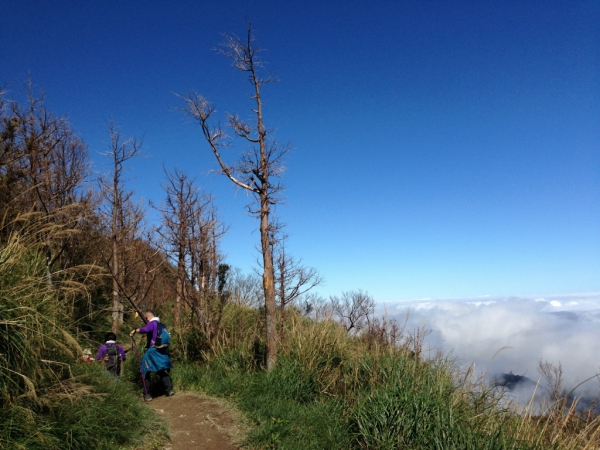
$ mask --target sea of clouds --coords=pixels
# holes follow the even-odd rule
[[[377,304],[377,315],[385,315],[407,325],[408,330],[424,326],[429,332],[425,339],[424,354],[434,356],[438,350],[457,359],[457,363],[465,368],[473,364],[478,375],[484,374],[487,380],[492,381],[501,374],[511,372],[516,375],[523,375],[537,382],[541,377],[538,367],[540,360],[562,365],[565,387],[570,390],[580,383],[600,372],[600,293],[525,297],[497,297],[485,296],[473,298],[441,299],[417,299],[408,301],[386,302]],[[596,395],[600,390],[600,377],[583,384],[576,392],[580,395]],[[540,388],[546,386],[542,379]]]

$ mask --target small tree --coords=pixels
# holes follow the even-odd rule
[[[237,115],[227,114],[228,124],[236,137],[241,139],[249,145],[249,149],[241,155],[234,164],[227,164],[221,150],[229,144],[228,136],[219,125],[211,126],[211,117],[215,110],[207,99],[194,92],[184,98],[186,113],[198,122],[205,138],[217,160],[222,174],[226,176],[237,186],[251,193],[258,204],[258,208],[249,207],[251,213],[258,215],[261,244],[263,275],[263,288],[265,300],[267,347],[267,369],[271,370],[275,366],[277,352],[276,339],[276,311],[273,262],[269,238],[271,207],[279,202],[277,195],[283,187],[276,181],[283,171],[282,159],[290,147],[280,145],[271,137],[272,133],[264,123],[261,89],[265,84],[275,81],[270,77],[263,77],[258,73],[263,64],[257,56],[260,50],[254,43],[255,38],[249,23],[246,38],[242,39],[232,35],[226,35],[220,52],[230,58],[234,67],[246,73],[252,88],[251,98],[254,103],[253,116],[253,125],[247,123]]]
[[[568,393],[564,384],[562,364],[559,362],[557,366],[547,361],[540,360],[538,363],[538,369],[540,373],[545,380],[547,384],[546,388],[550,397],[552,403],[550,409],[550,413],[558,417],[563,414],[568,401]]]
[[[193,181],[182,171],[176,169],[173,173],[166,172],[167,183],[164,188],[167,195],[163,206],[157,208],[162,214],[162,224],[157,231],[161,238],[161,246],[165,252],[175,264],[177,273],[174,319],[175,328],[180,332],[181,308],[182,303],[188,302],[187,287],[191,278],[188,274],[190,255],[191,230],[198,215],[197,209],[204,206],[199,204],[200,200],[198,189],[193,185]]]
[[[199,326],[209,345],[212,345],[219,332],[224,305],[227,300],[224,290],[229,267],[221,263],[222,257],[218,248],[219,240],[226,230],[219,219],[211,197],[201,192],[184,172],[176,169],[173,173],[167,172],[166,202],[158,209],[162,216],[162,225],[156,230],[161,239],[161,247],[174,264],[177,272],[176,279],[175,324],[179,332],[181,327],[181,305],[192,311],[190,325],[194,327]]]
[[[304,266],[301,259],[295,257],[288,252],[286,248],[287,234],[283,233],[281,227],[278,227],[272,239],[272,251],[274,262],[275,292],[276,300],[279,311],[281,324],[280,329],[280,335],[282,339],[284,335],[284,323],[287,309],[298,302],[302,296],[323,282],[323,277],[319,274],[315,268]]]
[[[105,155],[110,159],[111,169],[110,176],[101,177],[99,181],[101,194],[104,200],[105,208],[102,212],[106,222],[110,223],[111,248],[110,255],[105,256],[105,262],[112,279],[112,331],[116,334],[123,321],[123,303],[121,298],[124,294],[135,308],[137,303],[139,291],[148,291],[139,285],[134,289],[135,294],[126,295],[127,268],[124,263],[126,250],[124,244],[134,242],[139,236],[139,229],[144,213],[141,206],[132,201],[133,191],[126,191],[123,178],[126,162],[139,155],[141,144],[134,139],[122,140],[120,133],[112,120],[109,125],[109,131],[110,139],[109,150]],[[148,266],[143,278],[147,278],[153,276],[151,270]]]
[[[333,314],[349,333],[358,333],[368,324],[369,318],[373,315],[375,306],[373,298],[366,292],[359,290],[354,291],[343,292],[341,297],[333,296],[330,299]]]

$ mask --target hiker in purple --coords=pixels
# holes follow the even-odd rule
[[[166,395],[170,396],[174,395],[172,384],[169,374],[172,367],[172,363],[168,355],[166,346],[161,345],[157,345],[157,337],[160,320],[155,316],[153,311],[149,310],[145,312],[145,316],[147,323],[145,327],[135,329],[130,332],[131,338],[136,333],[145,333],[147,338],[146,348],[141,363],[142,376],[146,379],[148,374],[153,372],[157,374],[163,385]],[[144,399],[151,402],[152,398],[149,392],[145,392]]]
[[[118,379],[121,374],[121,363],[126,359],[126,355],[121,345],[116,343],[117,337],[115,333],[109,332],[105,334],[105,344],[102,344],[99,348],[96,356],[96,360],[102,363],[107,371]]]

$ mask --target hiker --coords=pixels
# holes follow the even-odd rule
[[[78,362],[78,363],[82,363],[93,364],[94,360],[95,359],[91,358],[92,353],[90,349],[87,348],[83,350],[83,354],[79,357]]]
[[[163,385],[167,396],[174,395],[171,379],[169,373],[172,367],[172,363],[167,353],[167,349],[169,342],[169,335],[166,328],[155,315],[153,311],[147,310],[144,315],[147,321],[146,327],[135,329],[130,332],[130,336],[133,337],[135,333],[145,333],[147,338],[146,348],[141,363],[141,370],[143,379],[147,378],[147,374],[153,372],[157,374]],[[152,397],[149,392],[145,391],[144,400],[151,401]]]
[[[126,355],[122,346],[116,342],[117,338],[116,334],[112,332],[108,332],[105,336],[105,344],[102,344],[99,348],[96,356],[96,360],[102,362],[105,368],[110,374],[119,379],[121,374],[121,362],[126,359]]]

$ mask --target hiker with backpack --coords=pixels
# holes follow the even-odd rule
[[[108,332],[105,336],[105,343],[100,346],[96,356],[96,360],[102,363],[107,371],[116,378],[120,378],[122,361],[126,360],[126,355],[121,345],[116,342],[117,338],[116,333]]]
[[[147,338],[146,347],[141,363],[141,370],[143,379],[146,379],[148,374],[153,372],[157,374],[163,385],[167,396],[174,395],[171,379],[169,373],[172,367],[172,363],[167,352],[168,346],[170,343],[170,336],[168,330],[165,325],[161,323],[158,317],[156,317],[153,311],[149,310],[145,312],[145,316],[147,323],[145,327],[132,330],[129,335],[133,338],[135,333],[145,333]],[[152,401],[152,396],[146,391],[143,398],[147,401]]]

